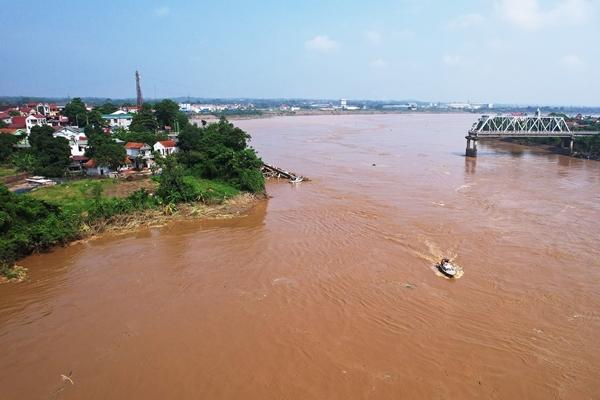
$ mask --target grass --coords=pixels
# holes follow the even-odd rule
[[[40,188],[28,194],[34,198],[58,205],[68,210],[80,212],[86,210],[97,196],[101,195],[105,189],[119,183],[114,179],[83,179],[81,180],[71,181],[61,184]]]
[[[9,167],[0,166],[0,178],[3,177],[16,175],[17,174],[17,170],[13,168]]]
[[[193,186],[196,191],[200,194],[200,197],[205,204],[217,204],[222,202],[227,199],[229,199],[241,193],[238,189],[225,183],[216,181],[198,178],[189,175],[184,177],[185,182]]]
[[[39,200],[44,200],[50,203],[60,206],[69,211],[82,212],[87,210],[93,202],[96,196],[107,197],[105,193],[109,188],[114,189],[119,185],[126,185],[129,183],[113,179],[81,179],[47,187],[43,187],[29,193],[28,195]],[[241,193],[237,188],[221,182],[203,179],[190,176],[184,176],[185,182],[193,186],[197,193],[199,193],[202,201],[208,204],[218,204]]]

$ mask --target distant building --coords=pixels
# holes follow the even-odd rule
[[[340,106],[342,109],[346,109],[347,107],[347,100],[345,99],[341,99],[340,102]]]
[[[131,113],[121,110],[119,110],[109,114],[102,115],[102,118],[107,121],[111,128],[119,128],[128,129],[131,124],[133,116]]]

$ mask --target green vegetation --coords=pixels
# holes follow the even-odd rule
[[[53,129],[49,126],[46,125],[42,126],[36,126],[32,128],[29,137],[29,141],[31,148],[27,150],[33,158],[33,172],[37,174],[52,177],[59,177],[64,175],[66,167],[70,164],[70,148],[67,140],[60,137],[57,138],[53,137]]]
[[[262,162],[253,149],[248,147],[247,143],[250,139],[250,135],[222,118],[219,122],[200,128],[189,125],[179,134],[179,146],[178,161],[194,176],[207,179],[218,180],[232,185],[241,190],[255,193],[264,191],[264,178],[261,172]]]
[[[145,143],[152,146],[159,140],[168,140],[168,135],[164,133],[146,132],[136,132],[129,130],[121,129],[117,129],[113,134],[113,136],[125,142],[134,142]]]
[[[69,214],[58,206],[26,196],[16,195],[8,191],[6,187],[0,184],[0,264],[5,272],[8,271],[7,267],[17,259],[32,252],[46,249],[54,245],[62,243],[76,236],[79,224],[79,218],[75,215]]]
[[[8,176],[12,176],[17,174],[17,170],[15,168],[7,167],[0,166],[0,178]]]
[[[66,104],[61,114],[69,118],[69,123],[83,128],[90,127],[103,127],[105,123],[98,108],[91,111],[87,111],[85,104],[78,96]]]
[[[101,132],[88,132],[88,147],[86,150],[86,155],[87,157],[95,160],[98,165],[102,165],[109,166],[112,170],[116,170],[124,162],[126,155],[126,151],[123,146]]]
[[[600,134],[589,137],[577,137],[574,144],[575,146],[575,150],[584,154],[585,155],[595,159],[600,159]]]
[[[152,109],[151,105],[144,103],[139,111],[134,114],[129,130],[133,132],[150,132],[155,133],[158,128],[158,122],[156,117]]]
[[[180,112],[176,103],[166,99],[156,104],[154,109],[145,103],[134,117],[129,131],[119,130],[111,136],[105,135],[99,110],[88,112],[80,98],[75,98],[65,108],[63,113],[73,122],[85,127],[89,146],[86,151],[86,156],[114,169],[123,163],[126,153],[124,147],[114,141],[114,136],[123,140],[153,144],[168,137],[165,133],[157,132],[159,127],[170,126],[181,129],[179,137],[179,153],[155,159],[163,171],[154,178],[158,183],[155,194],[142,188],[122,198],[105,196],[106,191],[125,193],[130,186],[119,188],[123,181],[111,179],[86,179],[70,181],[63,184],[41,188],[30,193],[18,195],[9,192],[5,186],[0,185],[0,275],[13,278],[21,276],[24,271],[10,267],[18,258],[76,238],[86,230],[97,229],[120,216],[157,208],[175,210],[180,203],[201,202],[205,204],[219,204],[243,191],[259,193],[264,191],[265,183],[261,170],[262,162],[253,149],[248,146],[249,135],[223,118],[217,123],[200,128],[190,125],[185,115]],[[32,147],[20,150],[13,146],[19,138],[7,135],[0,136],[0,162],[8,163],[6,168],[0,168],[0,176],[13,174],[19,170],[51,177],[63,177],[70,162],[70,148],[67,139],[53,137],[53,130],[50,126],[32,127],[28,140]],[[109,112],[115,108],[111,103],[102,105],[102,112]]]
[[[155,114],[158,122],[161,127],[169,126],[173,128],[177,128],[182,129],[189,124],[188,119],[186,115],[179,110],[179,105],[175,102],[169,99],[165,99],[160,102],[154,105]]]
[[[14,135],[10,134],[6,134],[0,133],[0,162],[4,162],[8,160],[11,155],[16,151],[14,146],[18,141],[18,137]]]
[[[117,180],[113,179],[83,179],[68,182],[63,184],[45,187],[35,190],[27,195],[31,197],[60,207],[66,210],[73,212],[81,213],[88,209],[95,200],[97,200],[106,189],[117,184]]]

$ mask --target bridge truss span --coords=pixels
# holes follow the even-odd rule
[[[537,136],[562,137],[569,137],[573,135],[563,117],[547,116],[488,116],[484,115],[475,123],[469,133],[471,136],[504,137],[511,137],[522,136],[526,137]]]
[[[573,151],[573,145],[574,137],[579,136],[590,136],[598,134],[600,132],[576,131],[571,131],[564,118],[556,116],[541,116],[539,112],[534,116],[508,116],[498,115],[494,116],[484,115],[478,121],[473,124],[466,137],[467,143],[466,156],[476,156],[477,150],[477,140],[482,138],[555,137],[564,138],[563,145]]]

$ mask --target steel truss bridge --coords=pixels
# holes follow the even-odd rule
[[[573,151],[573,143],[574,137],[581,136],[592,136],[600,133],[600,132],[582,131],[571,131],[563,117],[549,116],[541,116],[539,113],[534,116],[492,116],[484,115],[476,122],[468,132],[466,152],[467,156],[476,156],[477,150],[477,140],[481,138],[555,137],[566,138],[561,144]]]

